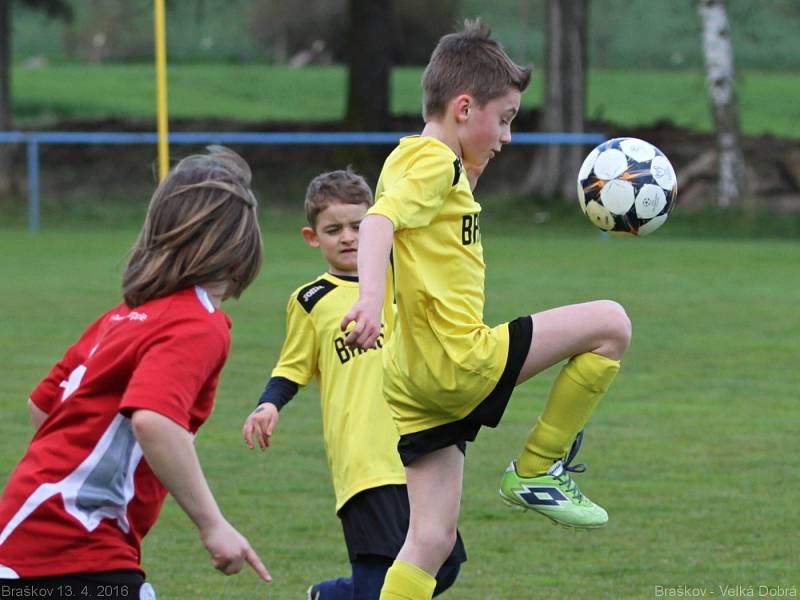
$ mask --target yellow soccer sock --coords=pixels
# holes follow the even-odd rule
[[[431,600],[436,584],[436,579],[424,570],[410,563],[401,560],[395,559],[386,576],[380,595],[380,600]]]
[[[527,477],[537,476],[546,472],[554,462],[566,454],[576,435],[585,425],[603,395],[610,385],[620,368],[620,362],[595,353],[584,353],[572,357],[558,375],[552,387],[543,412],[529,435],[524,448],[517,460],[517,470],[519,475]]]

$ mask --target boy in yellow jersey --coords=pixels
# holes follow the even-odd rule
[[[403,544],[408,525],[409,508],[404,469],[397,451],[398,434],[382,394],[381,348],[385,334],[379,333],[374,350],[352,350],[346,346],[339,326],[341,317],[358,297],[357,256],[359,226],[372,202],[371,190],[362,177],[348,169],[321,174],[312,180],[307,190],[305,205],[308,226],[302,229],[303,238],[311,247],[320,248],[330,269],[314,281],[293,291],[287,306],[287,331],[280,357],[257,407],[244,423],[243,434],[246,442],[252,449],[256,442],[265,450],[278,420],[278,412],[296,393],[299,387],[316,378],[320,391],[325,447],[336,496],[336,510],[342,524],[352,570],[351,576],[324,581],[311,586],[308,591],[309,600],[376,600],[388,569]],[[438,592],[444,591],[455,581],[461,562],[467,558],[460,539],[438,573]]]
[[[412,515],[406,541],[388,573],[380,598],[384,600],[429,600],[435,584],[434,575],[455,544],[466,442],[474,440],[481,426],[497,426],[515,385],[564,360],[568,361],[556,379],[544,407],[521,452],[502,477],[500,495],[507,501],[539,512],[566,526],[588,528],[605,525],[607,513],[581,494],[569,472],[570,447],[619,369],[619,362],[630,341],[631,326],[620,304],[605,300],[554,308],[490,328],[483,320],[485,270],[479,224],[480,205],[473,199],[472,188],[486,165],[511,139],[510,124],[519,110],[521,95],[529,83],[530,69],[514,64],[480,21],[466,21],[464,31],[442,37],[423,75],[423,134],[403,138],[385,162],[376,191],[376,202],[362,223],[358,259],[360,297],[341,322],[343,331],[355,322],[346,339],[347,344],[361,349],[373,347],[379,333],[391,250],[398,319],[384,350],[384,392],[400,434],[399,450],[405,466]]]

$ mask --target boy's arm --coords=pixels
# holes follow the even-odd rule
[[[385,277],[393,240],[394,227],[391,219],[379,214],[368,214],[359,227],[358,270],[359,276],[359,298],[341,322],[341,328],[344,332],[351,323],[356,322],[344,341],[348,346],[360,348],[373,348],[381,331],[382,313],[385,291]]]
[[[316,289],[319,281],[299,288],[292,293],[287,304],[286,315],[286,333],[278,362],[258,402],[256,409],[248,415],[243,426],[242,433],[246,445],[251,449],[255,448],[255,440],[262,451],[269,447],[271,437],[279,419],[278,411],[296,395],[299,386],[307,384],[316,371],[319,351],[318,346],[318,336],[307,305],[302,302],[307,291]]]
[[[264,581],[271,581],[269,573],[246,539],[228,523],[222,514],[207,483],[195,451],[192,435],[182,427],[167,417],[146,409],[133,411],[131,418],[134,433],[150,468],[198,528],[203,543],[209,552],[213,566],[226,574],[232,574],[240,571],[244,561],[248,562]]]
[[[268,382],[257,404],[259,406],[268,403],[275,405],[276,409],[279,411],[297,394],[299,387],[297,383],[285,377],[277,376],[272,376]]]
[[[253,449],[255,445],[253,439],[254,434],[261,450],[265,450],[270,444],[270,438],[279,421],[278,411],[296,395],[299,387],[297,383],[284,377],[272,376],[259,400],[256,408],[247,418],[243,427],[243,437],[248,447]]]
[[[46,419],[48,417],[48,413],[45,412],[36,406],[36,405],[29,397],[27,401],[30,417],[35,430],[37,430]]]

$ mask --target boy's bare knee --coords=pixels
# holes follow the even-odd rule
[[[613,358],[619,358],[629,346],[632,335],[632,324],[623,306],[617,302],[612,300],[601,300],[604,317],[604,321],[607,325],[607,329],[608,341],[615,350],[615,354],[620,355]]]
[[[456,542],[456,528],[426,528],[422,531],[409,531],[415,544],[419,548],[424,549],[425,554],[430,557],[434,557],[439,562],[443,563],[451,553]]]

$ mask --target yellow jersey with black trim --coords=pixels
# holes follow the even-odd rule
[[[278,363],[271,375],[283,377],[304,386],[313,378],[317,381],[320,394],[324,443],[336,498],[336,512],[353,496],[362,491],[384,485],[406,483],[404,470],[397,451],[398,433],[387,405],[382,396],[382,358],[383,332],[378,340],[378,348],[367,350],[350,349],[345,344],[339,322],[358,298],[358,283],[356,278],[345,278],[326,273],[316,280],[299,288],[292,293],[287,306],[286,335]]]
[[[412,136],[403,138],[385,162],[376,189],[376,202],[368,213],[386,216],[394,225],[393,254],[393,284],[397,307],[395,328],[384,350],[384,393],[401,434],[413,433],[464,418],[489,394],[499,381],[507,360],[509,337],[507,325],[491,328],[483,323],[485,267],[479,223],[481,207],[474,199],[459,157],[443,142],[429,137]]]

